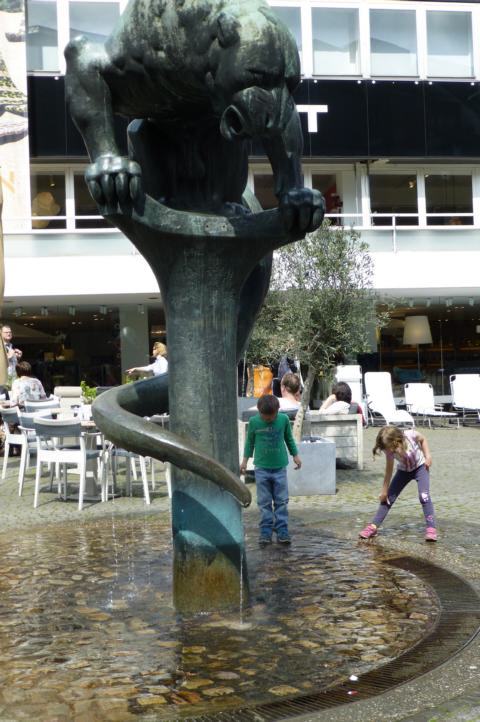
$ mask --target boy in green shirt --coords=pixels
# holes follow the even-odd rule
[[[288,486],[286,468],[288,464],[287,447],[294,460],[296,469],[302,467],[295,442],[292,435],[289,418],[286,414],[279,413],[279,401],[275,395],[263,395],[257,402],[258,414],[249,421],[243,459],[240,466],[240,474],[245,474],[249,457],[254,454],[255,474],[257,493],[257,501],[260,511],[260,533],[259,542],[262,547],[272,543],[272,532],[276,531],[278,543],[291,544],[288,529]]]

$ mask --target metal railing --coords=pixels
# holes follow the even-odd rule
[[[324,217],[331,222],[333,227],[352,227],[359,232],[366,231],[376,234],[391,232],[391,251],[398,252],[398,237],[400,233],[416,231],[420,234],[429,231],[439,232],[457,230],[461,232],[478,230],[473,213],[427,213],[422,217],[417,213],[374,213],[367,214],[355,212],[353,213],[327,213]],[[31,216],[8,218],[3,219],[4,236],[41,235],[85,234],[119,234],[118,229],[107,224],[102,215],[77,215]],[[57,227],[36,228],[35,225],[46,223],[53,223]],[[82,228],[84,222],[93,222],[99,225]]]

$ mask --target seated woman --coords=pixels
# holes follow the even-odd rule
[[[153,346],[152,353],[154,360],[151,364],[141,367],[134,367],[127,370],[126,372],[129,376],[135,373],[150,372],[155,376],[167,373],[168,369],[167,352],[167,347],[162,342],[155,342]]]
[[[47,398],[42,383],[36,378],[32,377],[32,369],[30,363],[23,361],[18,361],[16,367],[17,378],[13,381],[10,396],[11,401],[22,407],[26,401],[39,401]]]
[[[301,389],[301,383],[298,374],[290,372],[284,374],[280,381],[281,398],[279,398],[280,407],[280,411],[291,409],[298,409],[300,405]]]
[[[352,394],[350,386],[344,382],[338,382],[333,386],[331,395],[324,401],[319,410],[320,413],[325,414],[361,414],[363,423],[364,421],[363,412],[359,404],[355,402],[352,403]]]

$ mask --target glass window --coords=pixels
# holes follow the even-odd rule
[[[418,225],[417,181],[415,175],[404,174],[374,174],[369,177],[370,191],[370,199],[372,218],[372,224],[376,226],[390,226],[394,223],[392,217],[376,217],[376,214],[413,214],[404,216],[396,216],[396,225]]]
[[[65,176],[62,174],[38,172],[32,172],[30,177],[31,187],[32,229],[45,229],[66,228],[66,220],[44,219],[46,220],[32,220],[37,217],[60,216],[65,216]]]
[[[75,218],[75,227],[81,229],[86,228],[109,227],[109,225],[99,213],[96,203],[92,198],[88,190],[83,173],[74,173],[74,180]],[[77,217],[80,216],[100,216],[96,219],[83,219]]]
[[[313,37],[313,53],[314,73],[318,75],[356,75],[360,74],[359,49],[359,32],[358,9],[338,9],[312,8]]]
[[[84,35],[91,41],[95,43],[103,43],[110,34],[120,14],[118,2],[83,2],[74,0],[70,2],[69,8],[70,16],[70,38],[80,35]]]
[[[27,6],[27,70],[32,71],[59,71],[57,23],[57,9],[55,0],[29,0]]]
[[[254,174],[254,193],[263,209],[266,210],[278,207],[278,200],[274,193],[274,184],[273,175],[269,174]]]
[[[301,11],[299,7],[279,7],[273,6],[273,9],[283,23],[288,27],[295,39],[300,53],[302,49],[301,16]]]
[[[312,174],[312,187],[320,191],[324,197],[326,206],[326,213],[335,215],[342,213],[343,203],[337,190],[336,174]],[[330,222],[334,224],[341,223],[341,219],[329,218]]]
[[[427,225],[473,225],[473,215],[469,217],[456,216],[460,213],[473,213],[472,180],[470,175],[425,175],[425,186],[427,217]],[[427,215],[433,213],[448,213],[448,217],[434,217]]]
[[[403,10],[370,10],[371,58],[371,75],[394,76],[417,76],[416,16],[415,11]]]
[[[427,11],[428,75],[434,77],[472,77],[473,71],[471,12],[455,12]]]

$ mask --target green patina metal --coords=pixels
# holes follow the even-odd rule
[[[267,291],[273,250],[320,226],[325,206],[319,192],[304,188],[301,175],[302,131],[291,93],[299,82],[299,61],[294,39],[262,0],[229,1],[223,0],[131,0],[104,48],[77,37],[67,47],[67,90],[72,116],[84,139],[92,161],[86,173],[87,184],[102,213],[128,236],[149,263],[158,280],[166,312],[169,353],[169,433],[138,417],[162,410],[164,383],[155,379],[103,394],[93,405],[94,417],[110,438],[126,448],[174,463],[172,511],[174,551],[174,598],[179,610],[200,610],[238,605],[242,585],[245,596],[248,592],[241,508],[249,503],[250,494],[238,477],[236,402],[236,365]],[[245,191],[248,171],[248,152],[251,139],[260,140],[271,163],[279,208],[265,213]],[[129,157],[122,157],[115,140],[113,118],[115,112],[129,117]]]

